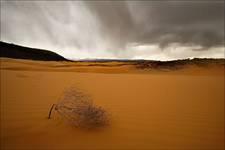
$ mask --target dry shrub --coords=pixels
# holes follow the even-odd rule
[[[68,120],[74,125],[78,127],[87,128],[94,128],[102,126],[105,126],[109,124],[109,116],[107,112],[101,107],[95,106],[92,101],[89,95],[85,94],[84,92],[79,89],[73,87],[65,91],[64,95],[63,96],[55,106],[55,109],[60,115]]]

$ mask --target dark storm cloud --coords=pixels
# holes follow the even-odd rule
[[[171,43],[176,42],[183,44],[189,44],[200,45],[204,47],[219,46],[224,45],[224,3],[221,1],[202,1],[197,2],[191,1],[190,2],[184,1],[150,1],[152,2],[144,1],[140,2],[130,1],[122,1],[117,2],[89,2],[88,5],[92,12],[97,15],[100,19],[101,23],[104,24],[104,30],[107,32],[117,40],[120,39],[121,44],[125,44],[129,42],[146,43],[144,44],[154,43],[159,44],[163,47]]]
[[[137,10],[132,12],[141,12],[135,17],[141,17],[142,13],[140,9],[145,8],[147,12],[143,14],[144,18],[138,22],[140,28],[142,28],[140,36],[140,42],[154,42],[158,43],[162,46],[166,46],[173,42],[177,42],[181,44],[193,44],[200,45],[204,47],[217,46],[223,45],[224,39],[224,2],[211,2],[207,1],[199,2],[185,2],[178,1],[174,2],[156,2],[151,4],[146,2],[145,6],[141,7],[137,7],[138,3],[133,6],[133,10]]]
[[[93,57],[104,55],[112,55],[115,57],[131,56],[129,49],[129,45],[159,45],[162,49],[171,45],[169,44],[177,43],[182,46],[200,46],[200,50],[208,50],[213,47],[224,47],[224,1],[208,0],[206,1],[64,1],[47,2],[41,1],[8,1],[1,2],[1,40],[31,46],[53,49],[68,57],[74,50],[79,51],[86,56]]]

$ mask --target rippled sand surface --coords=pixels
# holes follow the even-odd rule
[[[174,73],[165,73],[154,71],[154,73],[138,73],[138,71],[129,72],[130,67],[119,67],[114,71],[110,68],[98,66],[98,70],[103,70],[95,73],[91,67],[86,68],[93,71],[85,71],[85,66],[80,71],[65,71],[67,66],[63,66],[65,70],[53,70],[59,68],[45,69],[42,62],[25,61],[21,60],[19,62],[9,59],[1,61],[1,149],[18,149],[22,150],[31,149],[107,149],[150,149],[155,150],[159,149],[163,150],[167,149],[176,150],[220,150],[224,149],[224,71],[212,70],[218,73],[214,74],[206,69],[199,70],[195,68],[189,68],[187,72],[199,71],[193,75],[177,71]],[[49,109],[53,103],[57,102],[64,90],[70,86],[74,86],[84,90],[91,95],[95,104],[103,107],[112,114],[110,126],[94,130],[86,130],[74,127],[61,117],[54,111],[51,119],[47,119]],[[58,62],[45,62],[46,63],[58,65]]]

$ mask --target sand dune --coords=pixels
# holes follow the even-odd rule
[[[176,70],[138,69],[129,62],[71,62],[37,61],[1,58],[1,149],[92,149],[162,149],[181,150],[185,149],[202,150],[220,150],[224,149],[224,66],[211,65],[206,67],[200,67],[193,65],[189,65],[184,68]],[[53,112],[51,119],[47,119],[49,109],[53,103],[57,102],[64,90],[71,86],[75,86],[89,93],[92,97],[95,104],[101,106],[113,115],[110,126],[105,127],[94,130],[85,130],[78,128],[72,126],[57,113]]]

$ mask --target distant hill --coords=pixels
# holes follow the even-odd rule
[[[206,58],[196,58],[192,59],[185,59],[181,60],[163,61],[158,61],[144,60],[136,61],[135,64],[136,68],[141,69],[153,69],[151,68],[158,69],[163,69],[174,70],[181,69],[188,65],[194,65],[199,67],[216,66],[220,66],[225,67],[225,59],[221,58],[222,59]]]
[[[14,58],[21,59],[37,60],[50,61],[68,61],[65,58],[53,52],[46,50],[38,49],[34,48],[30,48],[16,45],[3,42],[0,41],[0,57]]]

